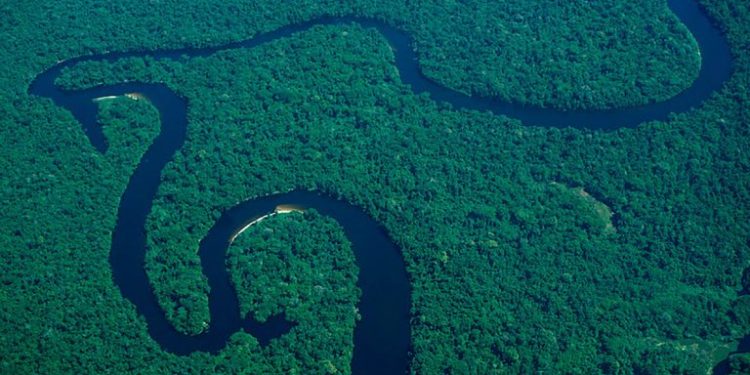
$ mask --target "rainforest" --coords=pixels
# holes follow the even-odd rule
[[[0,374],[405,374],[750,374],[750,3],[739,0],[575,1],[531,0],[409,1],[148,1],[25,1],[0,3],[0,81],[5,89],[0,92],[0,255]]]

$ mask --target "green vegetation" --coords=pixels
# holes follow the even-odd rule
[[[268,364],[266,368],[259,368],[253,373],[295,373],[304,374],[312,372],[326,373],[347,372],[352,358],[352,336],[357,315],[356,306],[360,291],[355,285],[357,272],[351,245],[336,222],[311,211],[303,214],[293,213],[270,217],[249,228],[239,236],[230,248],[227,262],[240,302],[242,316],[250,312],[258,319],[264,320],[274,314],[284,312],[289,319],[299,323],[290,334],[274,345],[289,353]],[[247,363],[264,362],[264,354],[257,349]]]
[[[740,355],[736,355],[731,358],[731,370],[737,374],[741,374],[750,372],[750,354],[744,354]]]
[[[403,20],[404,28],[416,36],[422,65],[426,75],[447,86],[471,93],[557,108],[601,108],[627,106],[666,99],[686,88],[697,75],[700,65],[699,49],[684,26],[668,11],[665,1],[542,1],[457,1],[416,3],[405,13],[411,18]],[[397,14],[388,12],[386,18],[390,19]],[[451,16],[445,20],[439,19],[447,15]]]
[[[318,189],[359,205],[380,222],[403,250],[412,282],[414,372],[422,374],[457,373],[705,373],[733,341],[748,333],[748,298],[738,297],[743,271],[750,266],[750,156],[747,152],[750,73],[750,5],[742,1],[706,0],[704,4],[727,31],[736,57],[736,72],[725,88],[696,111],[675,116],[672,120],[609,133],[519,126],[514,120],[483,113],[456,111],[417,95],[401,84],[388,46],[378,33],[355,26],[321,27],[250,50],[230,50],[210,57],[168,62],[134,59],[123,64],[88,63],[66,72],[62,84],[81,87],[129,79],[165,83],[189,100],[189,133],[187,143],[167,167],[149,220],[147,272],[169,317],[180,331],[197,332],[207,318],[206,285],[198,264],[197,245],[222,210],[248,198],[296,188]],[[147,102],[124,99],[101,103],[101,118],[112,146],[106,155],[98,155],[68,112],[25,93],[32,77],[56,61],[85,53],[179,45],[214,45],[323,13],[373,14],[414,33],[427,75],[448,86],[563,107],[618,105],[667,97],[689,84],[696,70],[695,45],[663,5],[645,2],[512,2],[486,14],[476,1],[463,13],[445,5],[415,4],[412,10],[384,2],[373,5],[307,4],[240,7],[230,2],[197,4],[187,15],[184,7],[168,3],[105,3],[91,7],[81,1],[4,5],[0,62],[0,109],[0,192],[3,198],[0,226],[0,319],[2,323],[0,373],[269,373],[297,369],[299,373],[348,372],[356,275],[349,245],[336,225],[315,213],[272,217],[238,237],[227,260],[244,310],[263,316],[283,309],[301,322],[292,332],[262,350],[251,336],[239,332],[217,357],[200,352],[183,358],[165,353],[149,338],[143,322],[113,284],[107,259],[118,201],[132,168],[158,127],[157,114]],[[523,71],[551,52],[549,45],[570,50],[553,73]],[[477,19],[482,14],[507,31],[485,41],[461,38],[492,21]],[[647,43],[649,33],[626,35],[635,21],[643,21],[673,49]],[[552,19],[556,7],[582,21],[559,33],[554,27],[567,18]],[[578,80],[606,90],[585,98],[573,97]],[[546,74],[556,74],[572,88],[540,89]],[[660,82],[638,93],[626,77],[638,76]],[[748,369],[748,355],[735,355],[730,362],[738,374]],[[612,37],[623,41],[622,47],[593,58]],[[622,22],[604,22],[597,14],[624,10]],[[501,55],[481,51],[483,42],[503,46]],[[604,206],[616,216],[611,229],[603,218]],[[484,65],[493,65],[486,79],[478,75]],[[307,337],[327,330],[329,339]],[[538,44],[525,47],[536,31]]]
[[[137,6],[121,1],[96,2],[89,0],[70,0],[60,2],[16,4],[8,12],[19,17],[13,21],[36,26],[50,45],[75,38],[75,43],[53,46],[40,44],[43,57],[61,51],[60,58],[106,50],[153,49],[159,47],[193,45],[204,46],[245,39],[260,32],[273,30],[281,26],[326,15],[355,15],[381,19],[413,35],[424,74],[446,86],[469,93],[499,97],[517,102],[561,108],[607,108],[639,104],[667,99],[689,86],[698,73],[700,62],[699,49],[687,30],[667,8],[666,1],[538,1],[512,0],[499,3],[487,0],[451,1],[420,0],[415,2],[358,0],[352,1],[296,1],[282,4],[267,0],[248,3],[240,0],[191,2],[190,12],[169,2],[147,2]]]
[[[159,112],[146,100],[135,100],[124,96],[111,99],[102,100],[98,102],[100,123],[105,125],[102,129],[110,145],[109,154],[112,159],[112,164],[119,168],[124,177],[134,170],[141,156],[146,150],[159,131]]]

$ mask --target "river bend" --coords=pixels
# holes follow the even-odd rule
[[[402,374],[408,372],[410,340],[410,285],[401,253],[379,224],[359,209],[345,202],[311,192],[298,191],[249,200],[227,209],[201,242],[199,252],[202,268],[210,287],[209,301],[210,325],[204,333],[193,336],[180,333],[172,327],[157,301],[144,268],[146,245],[145,223],[160,183],[162,170],[184,143],[187,128],[186,101],[163,84],[132,82],[68,91],[56,86],[55,81],[63,69],[87,61],[111,62],[128,57],[151,57],[155,59],[207,56],[223,50],[253,47],[303,31],[313,26],[354,23],[379,30],[393,48],[400,77],[416,93],[428,93],[433,100],[450,104],[453,108],[486,111],[518,119],[525,125],[606,130],[636,126],[646,121],[667,120],[670,114],[684,112],[698,106],[723,85],[732,72],[732,59],[727,41],[695,1],[668,0],[669,7],[688,28],[699,44],[702,60],[699,76],[689,88],[666,101],[638,106],[597,111],[583,110],[567,111],[532,107],[490,98],[472,97],[445,87],[424,77],[421,73],[408,35],[380,21],[353,17],[326,17],[281,28],[250,39],[214,47],[103,54],[73,58],[53,66],[36,77],[29,89],[30,94],[51,99],[55,104],[68,109],[80,123],[93,146],[103,154],[107,148],[107,142],[97,121],[97,106],[93,99],[104,96],[118,96],[134,92],[143,93],[160,112],[161,130],[140,160],[120,200],[110,254],[114,282],[147,322],[149,335],[165,350],[182,356],[196,351],[219,352],[225,345],[230,335],[240,330],[253,334],[262,345],[294,328],[294,324],[281,315],[272,317],[263,323],[240,315],[238,302],[225,265],[225,257],[232,235],[252,218],[272,212],[278,204],[292,204],[313,208],[333,218],[341,225],[352,244],[360,271],[357,284],[363,292],[358,306],[362,317],[355,327],[352,369],[354,374]]]

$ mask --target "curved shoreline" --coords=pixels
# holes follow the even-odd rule
[[[251,199],[227,209],[200,242],[199,253],[202,270],[210,288],[208,297],[210,320],[205,331],[197,335],[190,335],[179,332],[172,326],[152,288],[144,267],[147,244],[145,227],[161,178],[162,170],[184,143],[187,129],[187,102],[164,85],[157,84],[128,83],[70,92],[59,92],[56,102],[73,112],[84,126],[96,127],[97,106],[91,99],[104,96],[121,96],[136,89],[159,110],[161,126],[160,132],[145,152],[132,175],[120,200],[109,259],[114,281],[123,296],[134,304],[138,312],[146,321],[149,334],[164,350],[179,355],[188,355],[196,351],[216,353],[225,347],[231,335],[241,330],[252,334],[262,346],[293,329],[296,324],[288,321],[283,314],[270,317],[265,323],[257,322],[250,313],[245,317],[240,316],[239,303],[225,264],[225,256],[234,234],[248,223],[248,219],[273,214],[280,205],[283,210],[293,210],[299,207],[313,208],[337,221],[351,243],[359,270],[357,285],[362,292],[358,306],[363,318],[355,325],[352,369],[354,374],[403,374],[408,372],[410,343],[410,284],[400,249],[391,241],[382,227],[364,212],[348,203],[309,191],[296,191]]]
[[[187,128],[186,101],[164,85],[133,82],[67,91],[56,86],[55,81],[63,69],[85,61],[113,62],[126,57],[152,57],[156,59],[178,59],[185,55],[191,57],[207,56],[223,50],[253,47],[306,30],[313,26],[355,23],[378,30],[393,48],[396,63],[401,79],[415,94],[428,93],[433,100],[450,104],[457,109],[487,111],[517,119],[527,125],[605,130],[632,127],[647,121],[666,120],[673,113],[684,112],[699,105],[723,85],[732,73],[732,60],[727,41],[694,1],[668,0],[669,7],[688,28],[701,49],[702,62],[699,76],[688,89],[666,101],[634,107],[597,111],[564,111],[532,107],[486,98],[471,97],[439,85],[421,74],[409,36],[383,22],[354,17],[326,17],[278,29],[246,40],[213,47],[140,52],[113,53],[75,58],[58,63],[37,76],[28,89],[30,94],[52,99],[55,104],[68,109],[82,125],[92,145],[101,152],[106,152],[107,143],[101,128],[97,124],[97,104],[91,99],[137,92],[150,100],[160,113],[161,130],[139,162],[120,200],[110,256],[113,277],[123,296],[134,304],[147,323],[150,336],[166,351],[182,355],[198,351],[217,352],[225,346],[230,335],[242,329],[255,335],[262,345],[294,327],[282,316],[276,316],[261,324],[250,317],[240,318],[238,302],[225,267],[224,256],[234,233],[251,217],[267,214],[280,204],[295,204],[313,208],[337,220],[352,243],[360,273],[357,285],[363,290],[359,306],[363,319],[355,325],[352,373],[398,374],[408,371],[410,339],[410,286],[402,256],[380,226],[359,209],[344,202],[309,192],[299,191],[249,200],[226,210],[201,242],[199,252],[203,271],[210,285],[209,304],[211,319],[208,330],[195,336],[179,333],[171,326],[152,289],[143,266],[146,248],[145,224],[161,180],[161,172],[184,142]]]
[[[288,204],[283,204],[275,207],[273,211],[259,217],[253,217],[253,219],[246,223],[237,230],[230,237],[229,242],[230,244],[241,234],[246,230],[252,226],[268,218],[276,215],[289,213],[296,212],[304,212],[305,208],[301,206],[295,206]]]
[[[699,75],[689,87],[668,100],[636,106],[599,110],[562,110],[532,106],[485,97],[472,97],[441,85],[425,77],[420,70],[417,57],[412,47],[414,43],[409,35],[381,21],[360,17],[323,17],[297,24],[287,26],[244,40],[211,47],[170,49],[153,51],[113,52],[98,55],[77,57],[57,63],[36,77],[30,86],[29,93],[48,98],[59,94],[54,81],[64,69],[82,62],[95,61],[111,62],[130,57],[148,57],[156,59],[178,60],[184,57],[205,57],[226,50],[241,48],[253,48],[280,38],[288,37],[317,25],[337,25],[353,23],[378,30],[387,40],[394,52],[395,60],[402,82],[410,87],[415,94],[427,93],[433,100],[450,104],[453,108],[486,111],[516,119],[525,125],[548,127],[568,127],[597,130],[612,130],[636,126],[644,122],[669,120],[670,115],[688,111],[698,106],[721,88],[731,75],[733,60],[727,40],[723,34],[708,17],[695,0],[667,0],[668,7],[688,29],[698,44],[702,60]],[[100,151],[106,151],[106,142],[100,129],[94,127],[85,129],[87,135],[94,146]]]

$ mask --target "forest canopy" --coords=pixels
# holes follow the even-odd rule
[[[82,88],[130,80],[164,84],[188,100],[188,141],[167,166],[147,226],[149,245],[145,267],[161,305],[178,331],[197,334],[208,317],[207,287],[195,249],[221,212],[243,200],[294,189],[315,190],[348,200],[379,221],[403,252],[412,285],[413,373],[705,373],[730,354],[748,330],[747,271],[750,267],[750,156],[747,152],[750,72],[750,5],[742,1],[700,1],[726,32],[735,58],[735,72],[724,88],[700,107],[664,121],[608,132],[523,126],[511,118],[454,109],[414,93],[400,81],[388,43],[376,31],[355,25],[322,26],[251,49],[228,50],[208,57],[163,61],[138,58],[76,65],[62,75],[59,85]],[[2,322],[0,373],[347,373],[355,315],[357,266],[339,225],[316,212],[275,216],[243,233],[231,248],[227,262],[243,310],[262,317],[286,309],[300,325],[264,349],[249,334],[237,333],[217,356],[203,352],[181,357],[165,352],[150,338],[144,321],[113,284],[108,255],[119,201],[130,174],[159,127],[158,111],[146,101],[121,98],[99,103],[99,118],[111,149],[98,154],[70,113],[26,92],[35,75],[62,59],[104,51],[215,45],[325,14],[350,14],[380,18],[414,35],[424,74],[442,84],[472,93],[563,108],[601,108],[668,99],[691,83],[700,63],[694,41],[662,1],[532,2],[518,0],[493,7],[487,2],[346,3],[332,2],[195,2],[189,9],[172,2],[27,2],[3,5],[0,80],[6,84],[0,100],[0,189],[3,199],[0,221],[0,318]],[[738,375],[748,370],[748,356],[731,355],[729,365]],[[592,95],[579,96],[584,81]]]

